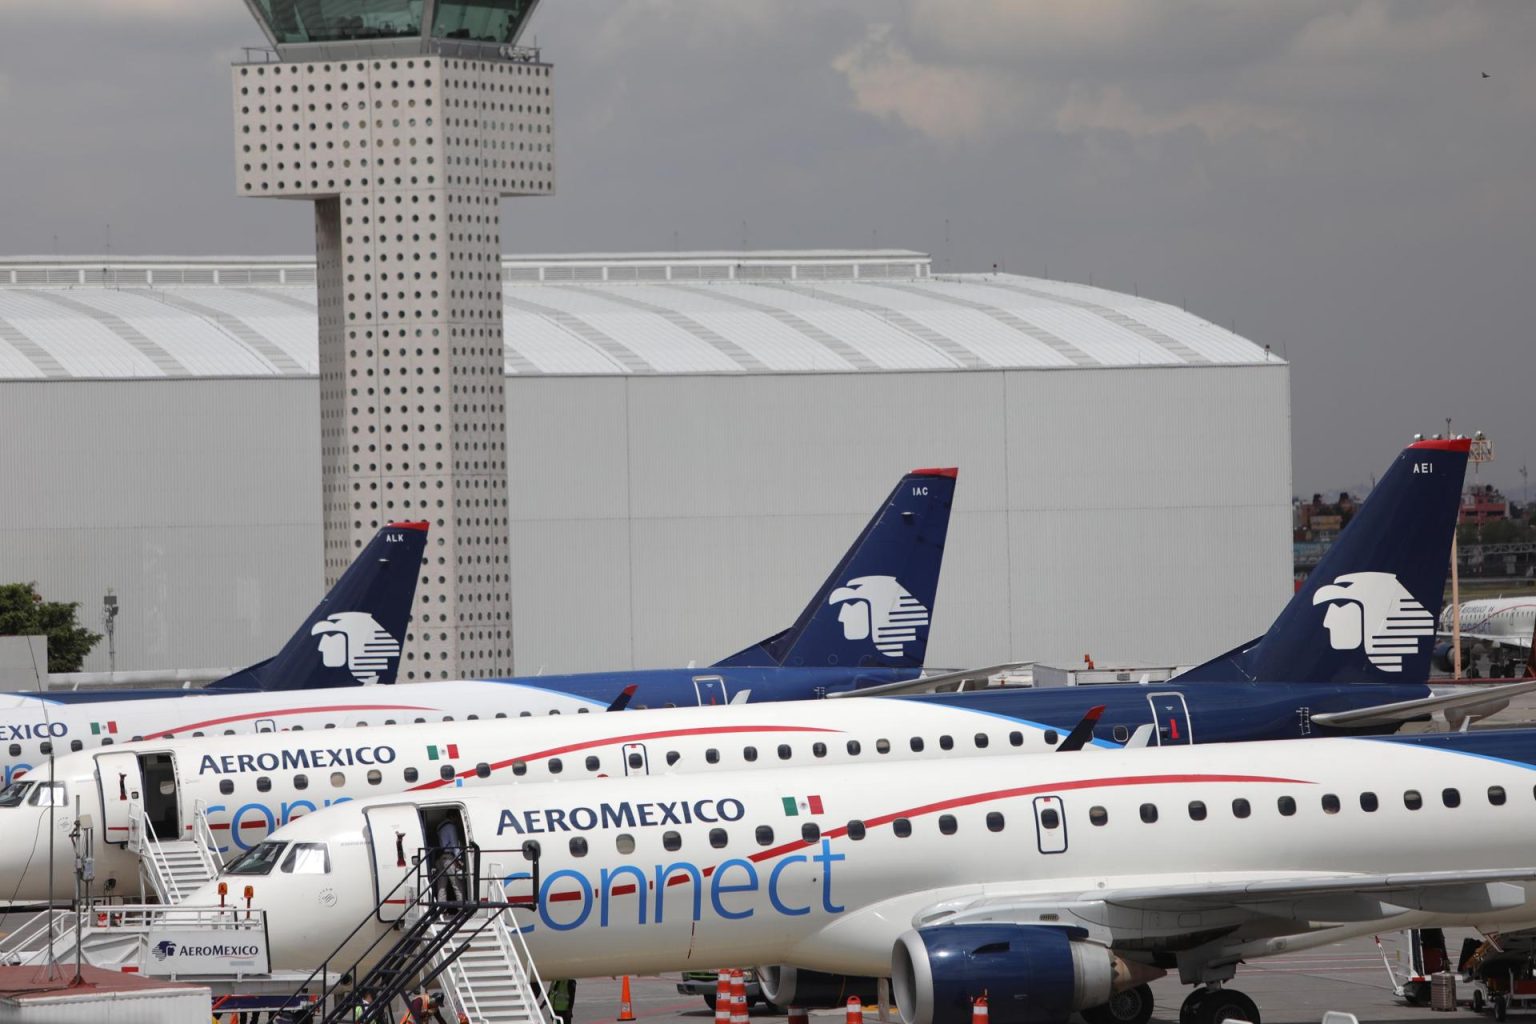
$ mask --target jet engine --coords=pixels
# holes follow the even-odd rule
[[[757,968],[758,981],[764,996],[777,1007],[784,1008],[792,1006],[808,1009],[843,1007],[850,996],[858,996],[862,1003],[873,1004],[878,1000],[878,980],[874,978],[830,974],[782,965],[773,965]]]
[[[934,926],[904,933],[893,948],[892,991],[904,1024],[970,1024],[974,997],[987,994],[990,1024],[1052,1024],[1065,1020],[1074,1011],[1106,1005],[1114,994],[1164,974],[1159,969],[1123,960],[1104,946],[1089,942],[1083,929],[1042,925],[961,924]]]
[[[1448,642],[1442,642],[1434,645],[1431,656],[1431,662],[1434,668],[1442,672],[1451,672],[1453,669],[1452,644]]]

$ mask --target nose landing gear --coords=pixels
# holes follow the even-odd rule
[[[1219,1024],[1223,1021],[1231,1019],[1246,1021],[1250,1024],[1261,1024],[1259,1011],[1252,999],[1237,990],[1209,986],[1194,989],[1181,1005],[1179,1016],[1179,1024]]]

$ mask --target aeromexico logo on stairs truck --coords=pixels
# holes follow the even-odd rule
[[[843,627],[845,640],[871,639],[877,650],[889,657],[902,657],[905,645],[917,640],[918,630],[929,625],[929,610],[892,576],[873,575],[854,578],[832,592],[827,600],[829,605],[842,605],[838,618]]]
[[[1403,668],[1403,657],[1418,654],[1420,637],[1433,637],[1435,626],[1434,617],[1403,585],[1395,574],[1382,572],[1355,572],[1339,575],[1331,585],[1320,587],[1313,596],[1313,605],[1328,604],[1322,623],[1329,630],[1331,647],[1335,650],[1355,650],[1363,647],[1370,663],[1380,671],[1399,674]]]

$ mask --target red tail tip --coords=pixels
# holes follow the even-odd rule
[[[1085,720],[1098,721],[1106,709],[1106,706],[1100,705],[1090,709],[1085,716]]]
[[[414,530],[422,532],[428,532],[430,525],[429,521],[402,521],[388,523],[385,528],[390,529],[399,529]]]
[[[1451,439],[1425,439],[1417,441],[1409,445],[1407,450],[1436,450],[1456,452],[1470,452],[1471,438],[1453,438]]]
[[[916,476],[947,477],[953,479],[957,479],[958,471],[958,467],[947,467],[943,468],[921,468],[913,470],[909,475]]]
[[[627,696],[633,696],[637,691],[637,684],[630,684],[623,689],[623,694]]]

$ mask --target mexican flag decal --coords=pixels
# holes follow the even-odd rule
[[[459,758],[459,749],[457,744],[450,743],[445,745],[427,745],[427,753],[430,760],[455,759]]]
[[[110,721],[106,722],[91,722],[91,733],[93,736],[106,734],[115,735],[118,730],[116,721]]]
[[[825,813],[820,795],[810,795],[805,797],[787,796],[782,797],[782,803],[786,816],[797,816],[804,813],[819,815]]]

